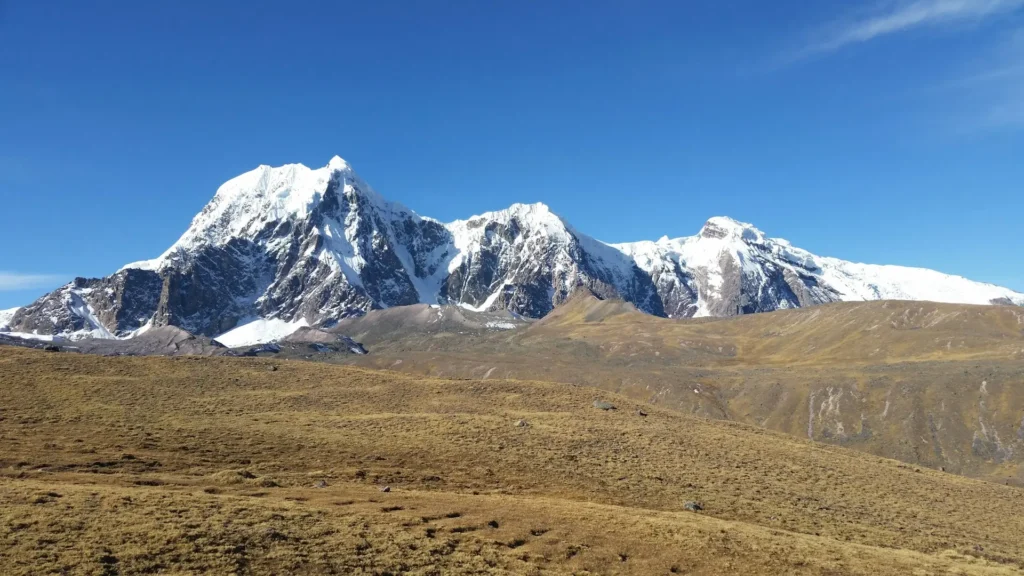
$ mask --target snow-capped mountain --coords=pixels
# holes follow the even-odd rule
[[[419,215],[376,194],[342,158],[334,157],[324,168],[310,169],[298,163],[275,168],[263,166],[224,183],[178,241],[157,259],[130,264],[105,279],[78,279],[12,314],[8,330],[67,336],[125,337],[154,326],[173,325],[211,337],[239,330],[247,334],[273,324],[275,334],[299,326],[329,326],[338,320],[374,309],[419,303],[454,304],[477,310],[505,309],[522,316],[541,317],[581,286],[601,296],[624,298],[648,313],[673,317],[725,316],[836,301],[892,298],[1024,305],[1024,294],[927,270],[858,264],[815,256],[780,239],[771,239],[752,226],[726,218],[711,218],[697,236],[609,246],[581,233],[541,204],[519,205],[446,224]]]
[[[1008,289],[926,269],[853,263],[839,259],[817,256],[780,238],[769,238],[754,226],[724,217],[710,218],[696,236],[612,245],[632,257],[640,268],[650,274],[656,285],[667,315],[673,317],[737,315],[840,301],[889,300],[921,300],[952,303],[1024,305],[1024,295]]]

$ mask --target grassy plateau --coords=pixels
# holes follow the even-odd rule
[[[103,357],[0,347],[0,574],[715,574],[1020,574],[1024,569],[1024,489],[968,478],[745,424],[695,415],[593,387],[525,380],[442,379],[333,364],[263,358]],[[614,411],[595,408],[596,399],[616,405]],[[695,501],[703,510],[686,510]]]

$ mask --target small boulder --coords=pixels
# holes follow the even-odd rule
[[[380,488],[380,491],[385,493],[389,493],[391,490],[392,489],[388,486],[383,486],[385,487]]]
[[[608,402],[601,400],[595,400],[593,404],[594,407],[601,410],[607,411],[617,409],[614,405]]]
[[[326,488],[328,485],[326,481],[321,479],[321,480],[316,483],[314,487],[317,488]]]
[[[288,537],[273,527],[269,527],[264,530],[264,537],[269,540],[276,541],[280,541],[287,540]]]
[[[684,504],[684,510],[694,512],[698,512],[703,510],[703,505],[699,502],[693,501],[689,501]]]
[[[520,419],[515,422],[515,426],[519,428],[524,428],[529,427],[529,423],[524,419]]]
[[[646,417],[648,415],[644,410],[640,409],[637,410],[637,415],[642,417]]]

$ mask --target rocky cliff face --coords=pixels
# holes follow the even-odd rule
[[[14,313],[9,323],[11,331],[40,334],[89,336],[106,338],[127,336],[147,323],[156,312],[162,283],[160,275],[150,271],[131,269],[124,269],[109,277],[100,279],[77,278],[72,282]]]
[[[778,239],[771,239],[752,226],[726,218],[711,218],[697,236],[607,246],[573,228],[542,204],[521,205],[446,224],[421,216],[378,195],[339,157],[322,168],[263,166],[224,183],[179,240],[158,259],[130,264],[106,279],[79,279],[15,312],[7,322],[9,331],[69,336],[126,337],[142,327],[173,326],[213,337],[260,318],[322,326],[375,309],[419,303],[454,304],[477,310],[504,309],[523,316],[541,317],[582,286],[601,296],[622,298],[651,314],[675,317],[736,315],[836,301],[892,298],[1024,305],[1024,294],[926,270],[857,264],[816,256]]]
[[[644,311],[661,316],[664,311],[652,281],[630,258],[618,251],[576,231],[542,204],[526,205],[519,204],[502,211],[489,213],[449,225],[455,257],[448,263],[448,274],[441,280],[438,300],[443,303],[460,304],[476,310],[505,309],[524,316],[537,317],[545,315],[557,304],[568,298],[577,287],[585,287],[602,296],[623,298],[634,302]]]

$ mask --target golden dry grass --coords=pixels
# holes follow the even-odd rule
[[[372,315],[348,323],[356,338],[366,337],[371,355],[344,359],[348,363],[436,377],[505,378],[567,382],[594,386],[688,413],[741,422],[933,468],[1024,485],[1024,308],[909,302],[843,303],[727,319],[669,320],[642,314],[623,302],[601,301],[582,293],[527,329],[479,334],[441,333],[421,334],[407,328],[389,333]]]
[[[694,366],[857,365],[915,361],[986,360],[1024,359],[1024,309],[1012,306],[978,306],[929,302],[885,301],[839,303],[722,319],[674,320],[653,317],[636,311],[630,305],[615,301],[601,301],[583,292],[531,327],[525,340],[557,337],[600,340],[606,353],[627,355],[655,349]]]
[[[138,574],[557,573],[826,574],[1018,574],[1024,561],[1024,493],[1019,489],[959,477],[740,425],[693,417],[646,405],[647,417],[636,415],[640,403],[585,387],[538,382],[431,379],[324,364],[224,358],[106,358],[2,348],[0,358],[0,574]],[[591,407],[598,396],[614,402],[619,410],[604,412]],[[684,512],[684,502],[703,501],[703,513]]]

